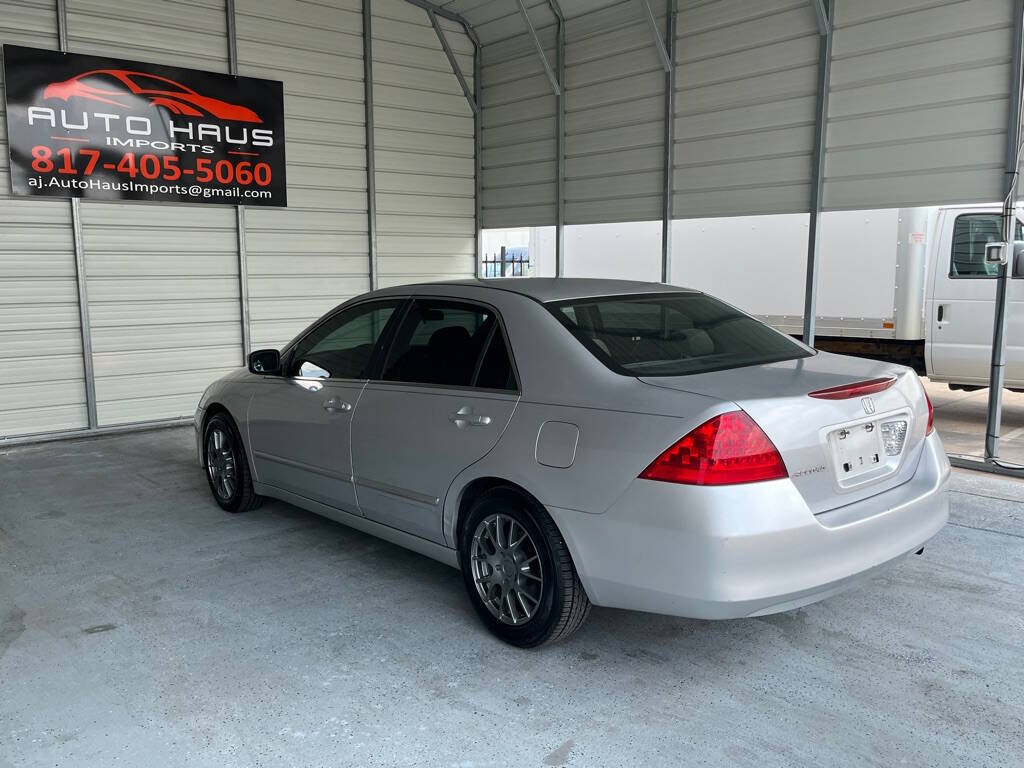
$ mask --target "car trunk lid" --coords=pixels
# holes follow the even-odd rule
[[[912,477],[921,453],[927,422],[927,406],[921,385],[912,371],[883,363],[819,352],[814,357],[678,377],[640,377],[646,384],[711,396],[732,402],[751,416],[770,438],[782,456],[792,482],[815,514],[863,499],[903,483]],[[900,452],[894,456],[889,453],[899,440],[899,422],[906,422]],[[865,390],[845,390],[850,384],[875,383]]]

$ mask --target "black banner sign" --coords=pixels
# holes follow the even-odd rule
[[[18,195],[78,197],[112,200],[150,200],[216,204],[285,206],[287,202],[283,94],[281,82],[172,67],[4,45],[3,59],[12,191]]]

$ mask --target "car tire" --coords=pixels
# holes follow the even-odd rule
[[[512,488],[499,487],[485,492],[469,509],[462,532],[459,550],[461,569],[469,598],[484,624],[503,641],[519,647],[530,648],[565,639],[583,624],[589,613],[591,604],[578,576],[566,543],[554,522],[543,507]]]
[[[217,413],[208,420],[203,432],[203,464],[208,484],[216,502],[223,509],[232,513],[239,513],[258,507],[264,499],[255,493],[245,450],[236,426],[228,413]]]

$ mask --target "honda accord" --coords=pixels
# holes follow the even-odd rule
[[[195,418],[198,455],[216,502],[231,513],[253,508],[266,496],[283,500],[460,568],[469,598],[486,627],[508,643],[529,648],[566,637],[581,626],[592,604],[713,620],[788,611],[836,593],[923,546],[947,521],[949,463],[932,424],[932,407],[915,372],[901,366],[816,351],[708,294],[662,284],[604,280],[534,278],[433,283],[389,288],[356,297],[324,315],[284,348],[253,351],[246,367],[213,383],[202,396]]]

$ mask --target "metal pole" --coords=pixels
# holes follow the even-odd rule
[[[84,385],[89,429],[94,431],[98,426],[98,421],[94,366],[91,342],[91,326],[89,313],[87,275],[84,252],[83,232],[79,197],[72,197],[70,201],[74,259],[82,352]],[[68,52],[68,32],[66,0],[56,0],[56,16],[59,47],[62,52]]]
[[[802,341],[809,346],[814,346],[815,334],[818,265],[820,245],[820,218],[823,199],[824,167],[825,160],[833,25],[834,0],[828,0],[828,17],[823,26],[825,31],[820,36],[814,142],[812,165],[811,192],[805,290],[803,329]]]
[[[378,256],[375,173],[375,144],[372,48],[372,19],[371,0],[363,0],[362,7],[363,29],[364,89],[366,159],[367,215],[368,237],[368,267],[370,290],[378,289]]]
[[[661,258],[661,282],[668,283],[671,279],[671,261],[672,249],[671,226],[673,211],[674,181],[674,134],[675,112],[676,58],[677,49],[676,36],[677,14],[677,0],[667,0],[666,16],[665,44],[670,65],[665,74],[665,101],[663,167],[662,251]]]
[[[477,264],[478,276],[483,276],[482,253],[483,208],[482,193],[482,120],[483,114],[482,89],[482,46],[470,27],[465,26],[467,33],[474,45],[473,74],[473,89],[476,103],[479,107],[474,113],[474,196],[475,258]]]
[[[565,71],[565,19],[557,0],[550,0],[551,9],[557,19],[556,44],[556,72],[560,91],[556,96],[556,178],[555,182],[556,200],[555,276],[560,277],[565,274],[565,237],[564,233],[565,219]]]
[[[243,358],[244,365],[251,350],[250,309],[248,289],[248,277],[246,231],[246,219],[244,206],[238,205],[236,209],[236,229],[239,278],[240,316]],[[234,0],[226,0],[225,7],[228,44],[229,74],[237,76],[238,72],[237,38]]]
[[[1014,4],[1012,65],[1009,101],[1005,171],[1006,190],[1002,209],[1003,241],[1007,243],[1007,264],[1000,265],[996,286],[993,335],[984,457],[988,461],[998,460],[1002,410],[1002,394],[1005,375],[1007,310],[1007,288],[1012,269],[1016,223],[1015,211],[1017,194],[1021,136],[1021,101],[1024,72],[1022,50],[1024,46],[1024,0],[1015,0]]]
[[[519,10],[528,34],[532,41],[546,75],[556,96],[560,94],[561,88],[549,63],[542,44],[531,20],[523,0],[516,0]]]

